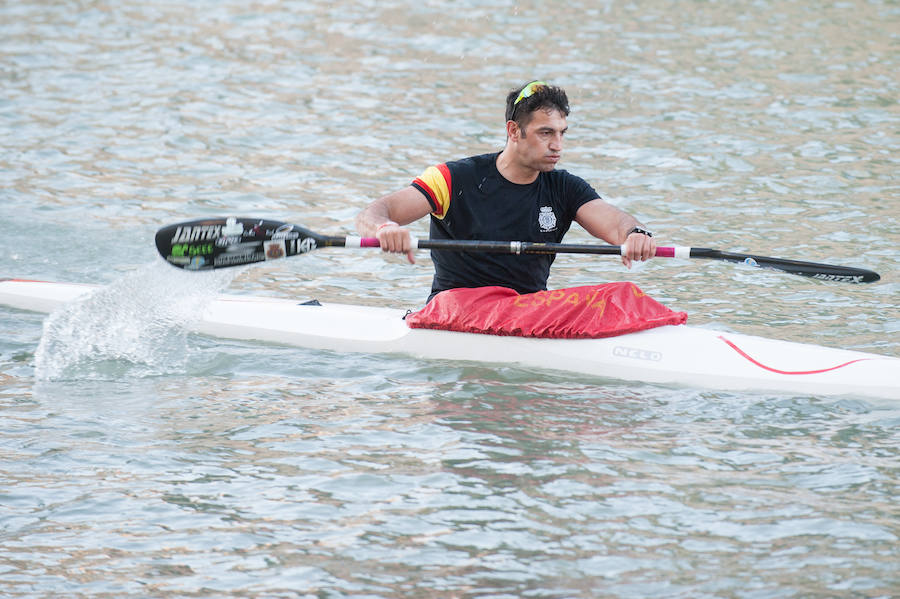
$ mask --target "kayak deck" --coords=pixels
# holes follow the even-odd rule
[[[683,325],[667,326],[615,337],[598,339],[546,339],[481,335],[426,329],[410,329],[403,320],[406,310],[338,304],[302,304],[294,300],[264,297],[220,295],[191,328],[197,332],[217,337],[258,341],[343,352],[394,353],[429,359],[511,364],[526,367],[570,372],[610,379],[726,390],[756,390],[818,395],[882,398],[900,400],[900,358],[764,338]],[[19,280],[0,280],[0,305],[47,313],[94,290],[95,286]]]

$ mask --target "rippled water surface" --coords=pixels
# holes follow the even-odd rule
[[[431,265],[424,254],[415,267],[375,253],[330,250],[224,275],[186,277],[157,260],[152,239],[159,226],[199,216],[233,214],[283,219],[334,235],[351,231],[355,214],[369,200],[405,185],[430,164],[502,147],[504,93],[535,77],[566,86],[573,106],[563,167],[587,178],[606,198],[649,223],[664,243],[718,248],[871,268],[883,282],[862,286],[832,284],[726,264],[658,260],[630,273],[611,259],[561,256],[554,267],[554,287],[630,279],[701,326],[900,356],[900,185],[900,6],[895,2],[644,2],[368,1],[22,2],[0,4],[0,275],[104,284],[103,292],[50,316],[0,307],[0,597],[894,597],[899,595],[900,405],[810,396],[725,393],[603,381],[489,365],[428,363],[394,356],[350,355],[211,339],[186,332],[193,316],[215,291],[416,307],[426,295]],[[576,226],[567,240],[588,240]]]

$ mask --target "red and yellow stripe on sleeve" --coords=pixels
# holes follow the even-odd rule
[[[443,219],[449,208],[451,197],[451,174],[446,164],[441,164],[436,166],[432,166],[425,170],[420,177],[418,177],[413,181],[412,185],[421,191],[428,199],[433,209],[432,214],[439,219]]]

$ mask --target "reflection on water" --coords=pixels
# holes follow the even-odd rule
[[[592,595],[602,585],[613,596],[661,596],[676,586],[675,596],[733,595],[746,585],[786,594],[823,586],[837,574],[883,594],[896,580],[892,558],[898,536],[891,509],[896,485],[897,412],[872,412],[861,405],[825,405],[796,398],[744,398],[708,393],[674,395],[668,390],[604,388],[556,380],[533,382],[517,373],[454,367],[436,380],[414,366],[386,380],[378,375],[389,360],[360,358],[358,376],[322,378],[306,373],[293,350],[263,351],[271,372],[297,373],[286,377],[248,375],[260,353],[233,346],[220,350],[233,356],[228,366],[205,377],[146,379],[135,384],[97,383],[79,392],[55,383],[41,383],[31,401],[16,408],[18,425],[9,427],[7,477],[16,483],[3,502],[20,516],[9,519],[6,547],[20,572],[40,580],[45,591],[221,594],[239,587],[252,596],[330,591],[392,597],[472,590],[553,596]],[[44,435],[28,439],[31,422],[40,422]],[[16,589],[17,578],[8,571],[2,579]],[[81,573],[76,581],[68,575],[74,563]],[[329,360],[310,355],[324,369]]]
[[[564,165],[653,227],[664,242],[869,267],[883,275],[873,286],[835,285],[727,264],[656,261],[633,273],[607,258],[559,257],[551,283],[558,286],[630,279],[696,323],[768,336],[900,355],[896,172],[900,155],[896,37],[900,13],[892,2],[569,2],[269,2],[25,2],[0,5],[0,223],[0,275],[105,283],[159,305],[172,289],[141,278],[154,255],[151,238],[158,226],[204,215],[256,215],[296,222],[326,233],[348,232],[357,211],[370,199],[403,186],[431,163],[498,149],[503,141],[502,101],[507,89],[539,76],[567,87],[573,107]],[[147,303],[117,295],[113,302],[48,320],[23,312],[0,310],[0,594],[15,596],[723,597],[892,596],[898,587],[896,518],[898,423],[897,411],[807,397],[726,394],[578,380],[521,371],[265,347],[187,335],[179,325],[147,330]],[[419,305],[431,278],[426,255],[415,268],[368,251],[325,250],[235,273],[233,291],[372,304]],[[53,332],[61,320],[93,331],[64,343]],[[64,376],[36,377],[51,355]]]

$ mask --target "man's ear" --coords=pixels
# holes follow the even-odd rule
[[[512,140],[517,141],[519,140],[521,131],[517,123],[513,120],[509,120],[506,124],[507,137]]]

